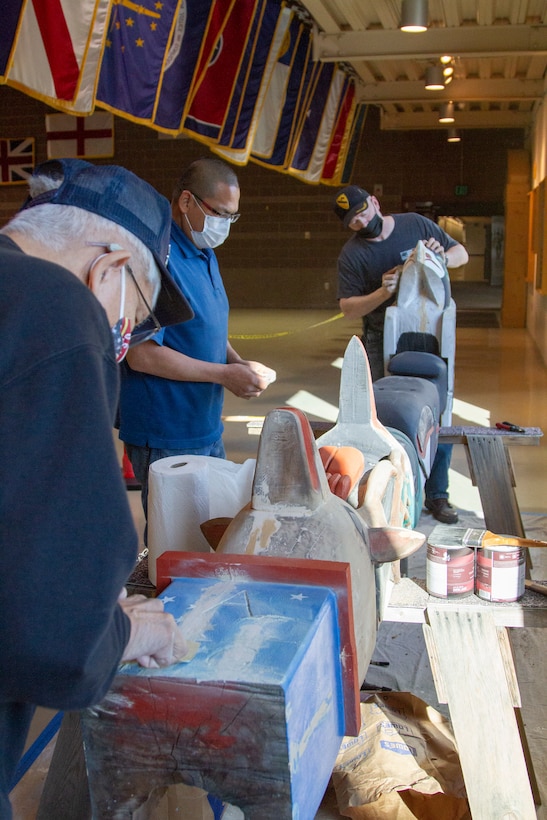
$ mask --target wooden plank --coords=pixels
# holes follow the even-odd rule
[[[473,818],[517,817],[521,820],[536,820],[536,812],[511,696],[509,691],[495,624],[489,612],[471,614],[450,610],[437,606],[428,606],[427,616],[435,642],[440,669],[449,704],[451,719]]]
[[[437,652],[433,631],[428,623],[423,623],[422,628],[431,668],[432,675],[439,704],[448,704],[448,698],[444,684],[441,671],[440,663]]]
[[[499,603],[490,602],[473,595],[459,599],[440,599],[429,595],[425,587],[425,581],[402,578],[399,583],[394,584],[389,604],[386,608],[383,620],[394,622],[413,623],[426,623],[426,608],[436,605],[445,609],[468,613],[479,612],[489,612],[497,626],[520,627],[538,627],[543,628],[547,626],[547,601],[545,596],[528,589],[519,602]]]
[[[65,712],[41,797],[36,820],[90,820],[92,813],[83,747],[79,712]]]
[[[513,656],[508,633],[506,628],[497,626],[497,631],[498,641],[504,667],[508,689],[511,697],[512,703],[515,708],[520,708],[522,705],[518,683],[514,665]]]
[[[542,429],[538,427],[524,427],[524,433],[516,433],[505,430],[501,430],[496,427],[464,426],[441,426],[439,430],[439,443],[466,444],[468,435],[487,435],[501,438],[506,445],[538,446],[543,435]],[[333,422],[311,420],[310,425],[316,438],[333,428]],[[262,421],[250,422],[247,426],[250,434],[259,434],[262,426]]]
[[[508,464],[506,450],[500,437],[494,436],[471,435],[467,437],[467,443],[470,462],[479,492],[486,525],[488,529],[494,532],[524,537],[525,533],[514,489],[512,473]]]
[[[543,433],[541,429],[536,427],[528,428],[524,428],[525,433],[516,433],[496,428],[484,428],[476,426],[474,427],[441,427],[439,431],[439,443],[466,444],[468,435],[485,435],[499,437],[506,446],[520,445],[531,446],[539,446]]]

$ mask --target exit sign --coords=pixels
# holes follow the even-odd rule
[[[455,195],[458,196],[464,196],[468,194],[468,186],[466,185],[456,185],[455,188]]]

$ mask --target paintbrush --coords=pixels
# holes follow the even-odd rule
[[[547,542],[509,535],[496,534],[488,530],[459,527],[440,524],[435,527],[428,537],[428,543],[432,546],[443,547],[453,547],[487,548],[499,546],[524,547],[547,547]]]
[[[525,587],[536,592],[545,596],[547,596],[547,586],[543,584],[535,582],[529,579],[525,579]]]

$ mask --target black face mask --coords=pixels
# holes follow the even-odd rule
[[[381,234],[383,227],[383,219],[377,212],[374,217],[369,222],[366,227],[361,228],[357,233],[360,237],[367,239],[372,239],[377,237]]]

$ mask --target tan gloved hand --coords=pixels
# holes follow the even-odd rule
[[[159,668],[168,666],[184,658],[188,651],[188,645],[173,616],[165,612],[162,601],[156,598],[150,598],[140,595],[133,595],[128,597],[126,592],[122,592],[118,601],[131,623],[131,631],[129,641],[123,654],[122,661],[136,660],[141,666],[148,668]]]

